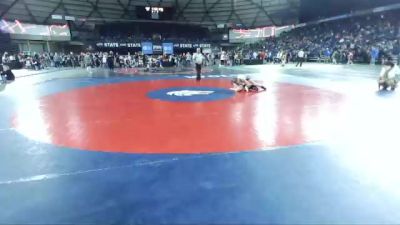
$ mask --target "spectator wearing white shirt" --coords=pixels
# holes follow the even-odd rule
[[[189,65],[190,67],[192,59],[192,54],[191,56],[190,52],[187,52],[186,57],[186,65]]]
[[[254,51],[253,54],[253,60],[256,60],[258,57],[258,53]]]

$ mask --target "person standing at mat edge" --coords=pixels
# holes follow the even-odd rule
[[[304,61],[305,56],[305,52],[301,49],[298,53],[297,55],[297,59],[298,61],[296,65],[296,67],[298,66],[302,67],[302,65]]]
[[[198,47],[196,52],[193,56],[193,60],[195,63],[196,70],[197,74],[196,80],[199,81],[201,80],[201,68],[203,63],[205,59],[204,55],[201,52],[200,47],[199,49]]]
[[[110,51],[108,56],[107,57],[107,63],[110,71],[113,71],[114,69],[114,63],[115,59],[112,51]]]

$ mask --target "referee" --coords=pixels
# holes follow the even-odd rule
[[[201,68],[203,63],[205,59],[204,55],[201,52],[200,48],[197,48],[197,50],[195,54],[193,56],[193,60],[195,63],[197,75],[196,80],[199,81],[201,80]]]

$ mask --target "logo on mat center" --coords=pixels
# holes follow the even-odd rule
[[[203,95],[209,95],[215,92],[216,91],[208,91],[192,90],[182,90],[178,91],[173,91],[167,92],[167,95],[173,96],[171,95],[180,96],[186,96]]]
[[[165,101],[180,102],[203,102],[220,100],[232,97],[236,93],[231,90],[225,88],[213,87],[208,87],[202,86],[192,87],[173,87],[162,89],[155,90],[148,93],[147,96],[151,98]]]

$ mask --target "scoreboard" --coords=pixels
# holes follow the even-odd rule
[[[229,38],[230,42],[244,42],[246,38],[247,39],[257,39],[275,36],[275,27],[271,26],[269,27],[264,27],[252,29],[231,29],[229,32]]]
[[[290,25],[286,26],[276,27],[274,26],[264,27],[252,29],[231,29],[229,32],[229,41],[232,43],[250,42],[269,37],[274,36],[278,36],[284,32],[285,32],[289,31],[295,27],[294,25]]]
[[[175,9],[171,7],[162,7],[142,6],[136,6],[136,12],[138,19],[155,20],[172,20],[175,12]]]

